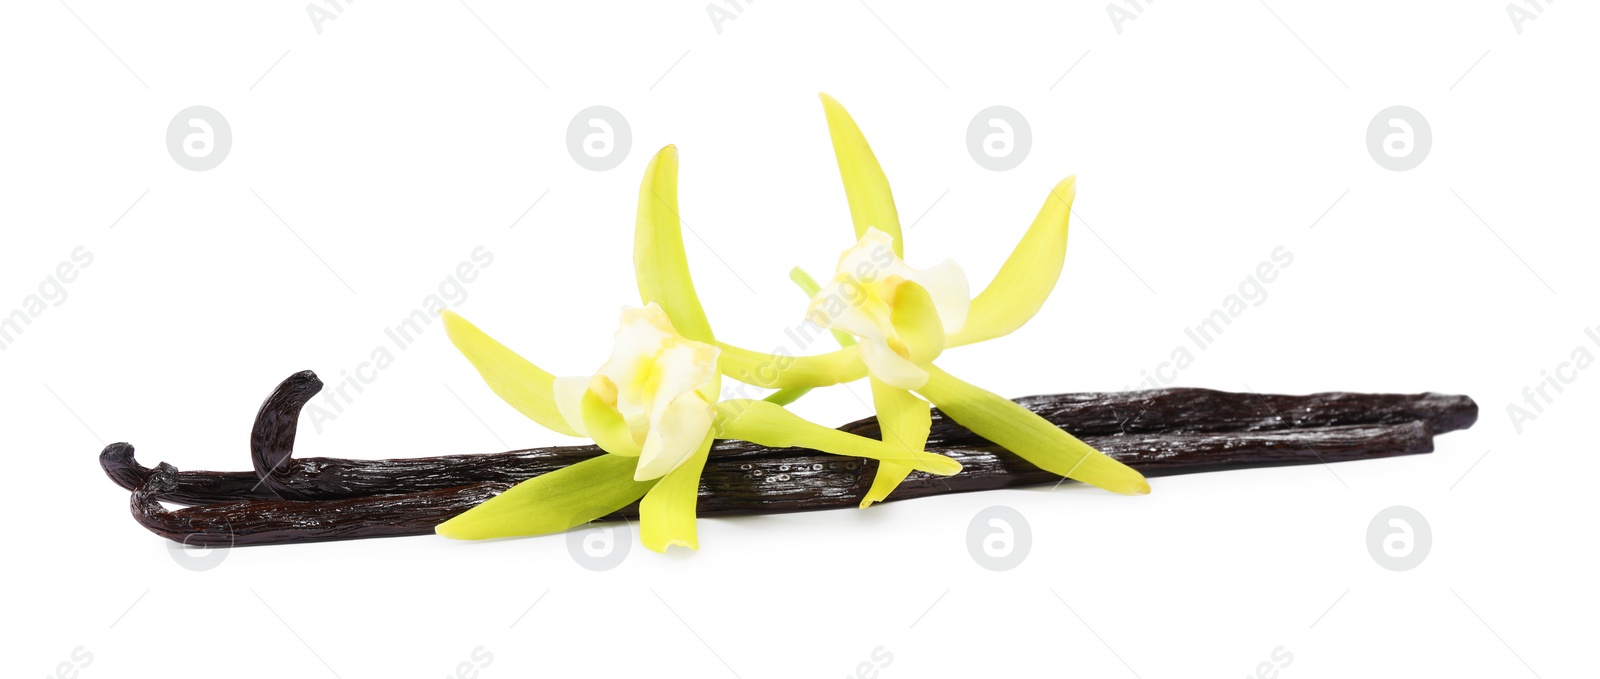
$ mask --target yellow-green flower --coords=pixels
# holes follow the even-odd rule
[[[904,389],[914,389],[926,384],[930,374],[920,366],[941,354],[946,336],[959,332],[966,323],[970,300],[966,278],[957,264],[949,259],[927,270],[914,270],[894,254],[893,236],[870,226],[856,245],[841,254],[834,279],[813,294],[806,318],[821,327],[842,331],[859,339],[859,352],[871,377]]]
[[[451,311],[443,314],[449,338],[477,369],[496,394],[535,422],[563,434],[588,437],[608,453],[526,481],[435,528],[438,535],[471,540],[564,531],[639,501],[641,543],[658,552],[674,544],[698,549],[695,514],[700,476],[715,437],[737,438],[772,447],[801,446],[829,453],[874,458],[881,462],[941,475],[958,473],[961,465],[948,457],[888,444],[813,424],[770,402],[740,399],[720,401],[719,350],[689,275],[677,212],[677,150],[669,145],[651,161],[641,187],[635,242],[635,266],[643,308],[624,309],[610,358],[591,376],[558,378],[532,364]]]
[[[720,384],[716,364],[718,348],[680,336],[660,307],[653,302],[640,309],[624,309],[610,359],[591,377],[555,378],[552,389],[558,410],[568,425],[579,434],[590,436],[604,449],[614,454],[640,458],[634,473],[635,481],[648,481],[665,475],[691,457],[712,426]]]
[[[1053,189],[1029,229],[989,286],[970,301],[966,280],[959,267],[948,261],[920,271],[904,263],[901,229],[886,176],[855,122],[837,100],[821,95],[858,242],[841,256],[836,273],[826,286],[818,286],[801,272],[794,277],[813,296],[807,318],[821,326],[859,339],[827,354],[801,357],[775,356],[720,344],[719,367],[725,374],[757,386],[781,389],[772,399],[785,403],[810,388],[852,381],[866,375],[869,379],[884,441],[905,451],[923,450],[931,427],[929,401],[960,424],[1049,471],[1123,494],[1148,494],[1150,486],[1139,473],[1105,455],[1023,407],[944,372],[933,362],[945,349],[1003,336],[1019,328],[1037,312],[1055,285],[1063,265],[1076,178],[1068,177]],[[912,469],[885,461],[861,506],[884,499]]]

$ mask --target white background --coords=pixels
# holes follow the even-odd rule
[[[3,661],[14,676],[47,676],[78,651],[94,655],[79,677],[448,677],[480,647],[494,658],[478,675],[849,676],[876,651],[893,655],[877,676],[1248,676],[1279,647],[1293,658],[1278,676],[1569,676],[1587,664],[1596,607],[1592,413],[1600,398],[1600,370],[1586,370],[1518,433],[1505,409],[1581,346],[1600,356],[1583,329],[1600,325],[1594,256],[1596,10],[1558,2],[1517,28],[1501,0],[1409,3],[1155,3],[1116,26],[1103,3],[1000,3],[941,10],[910,2],[755,3],[717,26],[702,3],[353,3],[316,27],[304,7],[39,1],[15,4],[0,33],[5,118],[0,313],[10,314],[80,245],[94,260],[0,357],[8,557]],[[1073,242],[1056,295],[1022,332],[942,357],[944,368],[1006,395],[1134,387],[1280,245],[1294,262],[1173,384],[1284,393],[1335,390],[1466,393],[1483,407],[1477,427],[1440,437],[1436,454],[1391,460],[1162,478],[1140,499],[1069,486],[949,496],[875,508],[700,522],[701,552],[658,556],[637,545],[614,571],[580,568],[561,536],[470,545],[429,537],[234,550],[214,569],[191,572],[127,516],[127,494],[102,477],[95,456],[106,442],[132,441],[142,461],[196,469],[247,469],[247,431],[257,404],[284,375],[310,367],[332,382],[355,368],[480,245],[494,255],[457,309],[556,374],[586,374],[605,358],[618,307],[636,301],[629,256],[637,183],[650,153],[671,142],[682,150],[682,206],[696,279],[720,338],[760,349],[779,345],[805,306],[785,274],[796,263],[823,277],[852,237],[816,91],[831,92],[855,113],[893,183],[914,267],[957,257],[978,288],[989,280],[1057,179],[1080,175]],[[303,423],[302,455],[415,456],[561,443],[490,394],[435,324],[319,433]],[[1417,508],[1433,527],[1432,553],[1408,573],[1380,569],[1364,545],[1368,521],[1392,504]],[[565,151],[566,125],[589,105],[613,106],[631,122],[633,148],[614,171],[583,170]],[[1032,123],[1033,147],[1018,169],[992,173],[967,155],[965,129],[976,111],[1010,105]],[[1009,573],[980,569],[964,546],[969,520],[992,504],[1021,511],[1034,533],[1029,557]],[[217,108],[233,130],[232,152],[212,171],[183,170],[164,148],[167,123],[191,104]],[[1367,123],[1392,104],[1417,108],[1432,126],[1433,150],[1416,170],[1391,172],[1367,154]],[[864,416],[865,385],[816,393],[799,410],[828,424]]]

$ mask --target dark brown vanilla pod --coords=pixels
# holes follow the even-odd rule
[[[346,460],[335,458],[311,458],[283,463],[292,483],[317,487],[315,499],[331,499],[457,487],[482,482],[514,483],[604,452],[590,445],[517,450],[499,453],[377,460]],[[175,484],[158,496],[159,501],[188,505],[198,505],[246,500],[282,500],[252,472],[177,471]],[[116,484],[130,491],[137,490],[156,469],[141,465],[134,456],[134,447],[124,442],[107,446],[100,459],[103,470]],[[401,487],[411,481],[422,481],[424,488]],[[449,482],[461,478],[483,478],[487,481]]]
[[[174,492],[179,472],[170,465],[161,462],[132,494],[131,511],[136,521],[155,534],[194,547],[224,547],[340,540],[430,534],[434,526],[506,490],[510,485],[493,483],[415,493],[311,502],[261,499],[218,503],[167,511],[157,498]]]
[[[511,486],[501,482],[407,493],[324,500],[250,500],[165,511],[156,499],[173,490],[180,472],[165,464],[152,471],[133,496],[133,514],[142,525],[161,536],[194,546],[252,545],[430,534],[438,524]],[[1389,424],[1283,431],[1233,433],[1127,434],[1086,438],[1086,442],[1148,476],[1370,459],[1432,452],[1432,436],[1426,423]],[[857,507],[872,483],[876,461],[828,455],[797,448],[756,448],[762,455],[748,458],[750,443],[722,442],[708,462],[702,475],[697,514],[707,516],[773,513]],[[914,471],[886,500],[892,501],[937,495],[1062,482],[1060,476],[1041,470],[1005,449],[990,447],[928,449],[960,461],[965,469],[955,476],[937,477]],[[617,518],[637,518],[637,504],[617,512]]]
[[[176,489],[162,501],[195,504],[242,499],[328,499],[441,489],[486,482],[514,483],[603,453],[593,445],[537,448],[495,453],[395,459],[293,458],[293,447],[300,410],[323,386],[313,371],[305,371],[289,376],[261,406],[251,435],[254,467],[269,472],[258,479],[246,472],[180,472]],[[1263,431],[1421,420],[1437,433],[1470,426],[1477,418],[1477,406],[1469,397],[1437,394],[1416,395],[1329,393],[1300,396],[1241,394],[1202,389],[1168,389],[1151,391],[1040,395],[1016,401],[1079,437],[1123,433]],[[131,445],[112,454],[116,444],[102,453],[102,464],[115,483],[132,490],[149,470],[133,462]],[[929,446],[986,446],[991,444],[935,411]],[[712,455],[751,459],[774,456],[771,450],[736,442],[722,442]],[[879,436],[875,418],[866,418],[840,428],[869,437]]]
[[[1238,393],[1196,388],[1174,388],[1157,390],[1034,395],[1012,400],[1078,437],[1123,433],[1244,432],[1370,424],[1395,424],[1416,421],[1427,423],[1434,435],[1467,428],[1476,422],[1479,408],[1469,396],[1430,393],[1414,394],[1381,394],[1332,392],[1298,395]],[[930,445],[976,442],[984,440],[934,409]],[[841,430],[873,438],[881,436],[875,418],[866,418],[841,426]]]
[[[1434,449],[1431,429],[1423,422],[1364,425],[1243,433],[1150,433],[1084,437],[1086,443],[1148,477],[1267,467],[1330,463],[1429,453]],[[801,449],[764,449],[776,456],[755,458],[711,457],[703,473],[698,512],[704,516],[797,511],[858,506],[873,479],[877,461],[824,455]],[[961,473],[943,478],[914,470],[886,500],[893,501],[936,495],[1063,482],[1063,477],[1038,468],[1005,448],[990,445],[965,447],[928,447],[928,452],[949,456],[963,465]]]

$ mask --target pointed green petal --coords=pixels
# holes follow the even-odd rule
[[[791,269],[790,274],[791,281],[795,283],[807,297],[814,297],[821,289],[820,285],[801,267],[797,266]]]
[[[883,502],[885,498],[897,488],[913,470],[909,467],[894,463],[884,462],[879,464],[871,486],[859,505],[860,508],[865,508],[874,503]]]
[[[869,227],[874,227],[892,236],[894,252],[898,256],[903,256],[901,229],[888,182],[876,158],[861,131],[844,107],[826,93],[821,95],[831,138],[847,197],[857,240],[861,238]]]
[[[820,292],[821,287],[809,274],[799,267],[794,267],[790,273],[790,278],[802,291],[809,298],[815,297]],[[853,336],[841,330],[831,330],[832,335],[842,348],[852,346],[857,342]]]
[[[452,311],[446,310],[441,313],[449,339],[474,366],[492,390],[506,402],[531,419],[543,426],[559,433],[574,436],[578,435],[563,417],[555,401],[553,387],[555,378],[504,346]]]
[[[641,446],[634,438],[630,428],[621,413],[612,405],[600,397],[592,388],[585,391],[581,399],[581,414],[584,426],[588,434],[598,446],[609,453],[630,458],[638,458],[641,453]],[[603,380],[609,386],[609,380],[597,376],[596,381]],[[614,394],[616,387],[610,386]]]
[[[668,547],[675,545],[697,550],[696,510],[701,474],[714,438],[709,431],[704,441],[693,455],[663,477],[644,497],[640,505],[640,541],[648,548],[657,552],[665,552]]]
[[[767,402],[782,406],[789,405],[811,391],[813,387],[786,387],[770,394],[762,399]]]
[[[720,353],[718,361],[719,369],[723,374],[751,385],[768,388],[807,387],[827,386],[856,380],[866,375],[866,368],[855,345],[824,354],[798,357],[776,355],[753,351],[718,342]]]
[[[934,302],[928,291],[919,284],[906,280],[894,287],[894,299],[890,319],[895,331],[896,338],[906,353],[905,357],[913,363],[921,364],[937,358],[944,348],[945,338],[944,327]]]
[[[1036,314],[1055,286],[1062,270],[1068,237],[1068,225],[1076,189],[1074,176],[1061,181],[1052,191],[1030,227],[991,283],[972,301],[966,323],[960,331],[948,339],[947,346],[960,346],[1003,336],[1019,328]]]
[[[875,410],[884,442],[909,453],[924,449],[931,429],[931,412],[928,403],[908,391],[894,387],[872,377],[871,382]],[[879,465],[871,487],[859,505],[864,508],[875,502],[881,502],[904,480],[911,470],[908,466],[890,462],[884,462]]]
[[[675,147],[670,145],[658,152],[648,166],[641,184],[634,247],[634,258],[637,282],[643,303],[655,302],[666,312],[677,332],[689,339],[707,343],[714,341],[710,326],[691,279],[683,242],[678,202],[678,155]]]
[[[434,532],[445,537],[470,540],[547,534],[566,530],[617,511],[645,495],[655,482],[635,482],[632,477],[636,459],[605,454],[528,480],[437,526]]]
[[[919,392],[959,424],[1015,453],[1044,470],[1121,494],[1140,495],[1150,493],[1149,485],[1138,472],[1103,454],[1039,416],[1007,399],[962,381],[929,364],[930,380]]]
[[[718,436],[739,439],[770,447],[802,447],[832,454],[869,458],[897,463],[941,476],[956,474],[961,468],[960,463],[948,457],[918,449],[909,451],[878,441],[812,423],[777,405],[761,400],[726,400],[718,405]]]

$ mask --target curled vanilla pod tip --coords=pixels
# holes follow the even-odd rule
[[[323,388],[323,382],[311,371],[301,371],[284,380],[260,406],[251,434],[251,459],[261,485],[280,498],[299,500],[335,499],[389,493],[437,490],[479,483],[516,483],[605,453],[594,445],[523,449],[491,454],[471,454],[408,458],[371,458],[293,457],[299,416],[303,406]]]
[[[276,494],[262,484],[254,472],[177,471],[171,488],[159,496],[160,501],[191,505],[249,500],[278,499]],[[102,469],[116,484],[131,491],[139,488],[155,470],[144,466],[136,460],[134,447],[125,441],[107,445],[102,451],[99,458]]]

